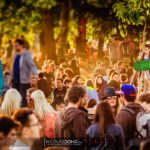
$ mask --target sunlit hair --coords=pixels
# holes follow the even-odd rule
[[[120,74],[120,81],[123,83],[128,81],[128,75],[126,74]]]
[[[120,75],[116,72],[113,72],[110,77],[110,78],[112,81],[115,75]]]
[[[56,77],[59,78],[63,75],[63,69],[62,68],[58,68],[56,72]],[[60,73],[60,71],[61,71],[61,72]]]
[[[117,115],[120,110],[120,106],[121,108],[120,104],[121,106],[118,96],[116,99],[116,105],[114,106],[113,113],[114,118],[116,118]],[[107,101],[109,104],[109,100],[108,99],[104,100]]]
[[[82,77],[78,75],[76,76],[75,77],[73,81],[73,85],[80,85],[78,82],[78,81],[81,77],[82,80]]]
[[[88,87],[90,87],[94,88],[94,84],[93,84],[92,80],[86,80],[86,84],[84,84]]]
[[[99,104],[98,105],[96,109],[95,116],[95,123],[98,123],[100,125],[101,133],[101,137],[103,138],[107,137],[106,136],[108,125],[113,124],[115,124],[116,123],[114,118],[113,115],[112,109],[109,103],[105,101],[103,102],[102,102]]]
[[[141,94],[138,98],[139,102],[142,103],[147,102],[145,103],[150,104],[150,93],[143,93],[145,94]]]
[[[108,73],[108,78],[110,79],[111,76],[114,71],[115,73],[115,70],[114,69],[110,69]]]
[[[34,91],[31,95],[32,100],[33,98],[34,104],[35,112],[39,115],[40,119],[44,119],[45,112],[46,113],[54,113],[55,111],[54,110],[47,101],[44,94],[41,90],[38,90]]]
[[[97,91],[101,90],[99,89],[102,88],[103,84],[104,84],[104,80],[102,76],[98,75],[96,78],[95,85]],[[98,83],[98,79],[101,78],[102,82],[101,84]]]
[[[66,70],[65,68],[65,74],[67,74],[68,78],[72,80],[73,77],[74,79],[74,73],[71,69],[67,68]]]
[[[14,110],[20,108],[20,106],[22,98],[19,92],[15,89],[9,89],[6,93],[2,104],[1,109],[2,113],[1,111],[2,114],[6,114],[10,116]]]
[[[122,62],[123,63],[125,62],[120,61],[117,63],[118,69],[120,65],[121,67]]]

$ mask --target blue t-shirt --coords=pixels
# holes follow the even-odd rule
[[[14,82],[18,82],[16,83],[20,82],[20,66],[19,68],[20,64],[20,61],[21,55],[16,55],[16,58],[15,59],[13,69],[14,67],[13,72],[13,76]]]

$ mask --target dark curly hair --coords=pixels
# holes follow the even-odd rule
[[[83,86],[77,85],[74,86],[69,90],[68,97],[69,102],[76,104],[78,102],[80,97],[84,97],[85,93],[86,95],[86,90]]]

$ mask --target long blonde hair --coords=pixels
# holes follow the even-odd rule
[[[8,115],[10,116],[14,110],[20,108],[21,104],[22,97],[21,96],[19,92],[15,89],[9,89],[6,93],[4,97],[3,104],[2,102],[1,109],[1,113],[4,114]]]
[[[53,109],[47,101],[44,94],[41,90],[37,90],[35,91],[31,94],[31,98],[34,100],[34,104],[35,112],[39,115],[40,119],[44,119],[45,112],[46,113],[55,113],[54,109]]]

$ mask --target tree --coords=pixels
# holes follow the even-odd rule
[[[31,0],[27,0],[26,3],[28,4],[32,4],[34,6],[34,10],[38,10],[35,12],[38,13],[41,15],[42,27],[41,37],[43,37],[43,40],[41,40],[41,44],[43,44],[43,46],[40,46],[44,49],[43,52],[44,52],[46,57],[44,58],[53,59],[51,60],[56,60],[56,49],[54,37],[53,22],[53,13],[52,8],[56,6],[56,0],[50,0],[52,1],[46,0],[36,0],[38,1]]]
[[[28,5],[22,0],[21,1],[15,0],[9,1],[11,0],[2,0],[0,4],[0,24],[3,28],[3,31],[2,29],[3,34],[7,36],[8,37],[15,37],[24,34],[28,34],[28,32],[32,32],[34,27],[34,32],[36,32],[35,27],[36,25],[36,29],[38,28],[37,23],[38,22],[40,18],[38,14],[34,13],[33,8],[34,8],[33,5],[29,4]]]
[[[65,57],[67,50],[67,41],[68,43],[67,39],[69,24],[69,15],[71,4],[71,0],[63,0],[61,3],[62,8],[61,9],[61,20],[60,33],[58,39],[58,62],[61,62]]]
[[[4,30],[1,30],[1,34],[11,38],[18,37],[22,35],[24,35],[29,39],[30,39],[35,35],[40,32],[44,32],[43,36],[44,38],[44,42],[40,42],[43,44],[42,49],[45,55],[48,59],[52,59],[55,60],[56,58],[56,51],[54,38],[53,27],[53,15],[52,8],[56,6],[56,0],[50,0],[52,1],[46,0],[36,0],[38,1],[30,0],[1,0],[0,3],[0,23],[1,27],[4,27]]]
[[[150,12],[150,1],[148,0],[127,0],[129,1],[123,0],[118,2],[113,5],[113,9],[116,14],[117,18],[121,20],[123,24],[136,26],[140,26],[143,25],[143,50],[145,45],[146,39],[146,31],[147,25],[149,26]]]
[[[56,50],[54,36],[53,26],[53,22],[52,11],[48,9],[43,8],[42,11],[42,18],[43,24],[44,40],[44,51],[47,55],[47,58],[54,60],[56,60]]]
[[[104,42],[106,39],[110,39],[111,35],[115,33],[113,31],[115,27],[117,32],[114,34],[118,34],[119,36],[119,29],[118,27],[119,21],[116,16],[115,18],[115,13],[114,13],[112,8],[113,4],[118,0],[100,0],[102,1],[96,0],[88,0],[88,4],[87,8],[88,12],[86,16],[87,20],[87,30],[91,32],[89,33],[87,33],[87,38],[92,37],[96,38],[99,42],[98,51],[98,59],[101,60],[103,59],[104,53],[103,48]]]
[[[131,25],[129,24],[131,24],[135,26],[143,25],[143,50],[145,49],[146,39],[146,29],[150,24],[150,1],[148,0],[129,0],[127,1],[123,0],[125,1],[115,3],[113,7],[114,11],[116,12],[116,16],[125,24]],[[142,83],[138,85],[138,92],[140,93],[144,88],[144,74],[143,71],[140,80],[139,78],[139,83]],[[132,85],[136,76],[137,72],[134,72],[131,82]]]

